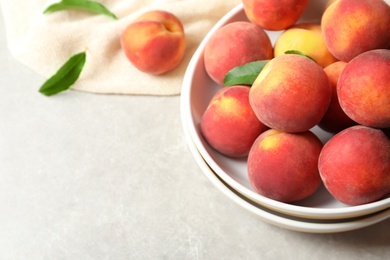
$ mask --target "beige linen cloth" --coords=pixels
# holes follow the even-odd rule
[[[87,60],[81,75],[72,88],[78,90],[87,92],[107,94],[162,95],[175,95],[180,94],[183,77],[187,66],[192,56],[199,44],[207,33],[221,17],[241,2],[240,0],[109,0],[96,0],[105,6],[118,17],[118,21],[107,16],[81,11],[61,11],[43,15],[44,8],[61,0],[1,0],[1,6],[6,29],[7,44],[12,55],[19,61],[46,78],[52,75],[73,55],[85,50],[87,54]],[[186,36],[186,53],[180,65],[172,71],[164,75],[154,76],[138,71],[126,58],[121,49],[119,37],[121,33],[129,23],[148,10],[164,10],[175,14],[183,23]]]

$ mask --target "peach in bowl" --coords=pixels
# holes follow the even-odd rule
[[[243,196],[257,204],[272,210],[293,216],[310,219],[345,219],[363,216],[385,210],[390,207],[390,194],[384,195],[380,199],[359,205],[349,205],[338,200],[329,192],[323,183],[309,196],[292,201],[280,201],[260,194],[253,186],[248,176],[248,156],[234,157],[226,156],[214,148],[206,139],[201,130],[202,118],[211,101],[218,91],[227,87],[222,85],[210,77],[206,70],[204,55],[207,44],[216,32],[225,25],[237,22],[250,22],[241,3],[228,13],[214,26],[201,43],[190,62],[183,80],[181,99],[184,124],[188,127],[189,132],[198,150],[205,161],[218,176],[222,180]],[[300,19],[296,23],[321,23],[321,17],[327,6],[328,1],[319,1],[311,0],[308,4]],[[321,116],[314,119],[317,125],[308,124],[309,130],[302,128],[298,131],[310,131],[324,144],[334,137],[335,133],[329,132],[319,127]],[[273,45],[284,31],[264,30]],[[328,100],[324,104],[331,101],[331,92],[327,92]],[[332,88],[330,80],[327,84]],[[272,166],[267,168],[272,172]],[[273,133],[274,137],[278,134]],[[322,78],[324,74],[320,73]]]

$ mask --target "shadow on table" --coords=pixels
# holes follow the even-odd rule
[[[359,248],[374,248],[379,247],[383,248],[387,247],[390,248],[390,218],[379,223],[363,228],[355,230],[337,233],[323,234],[314,234],[294,232],[302,239],[315,240],[326,243],[331,242],[336,242],[344,247]]]

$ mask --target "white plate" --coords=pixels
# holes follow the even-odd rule
[[[247,177],[246,162],[246,158],[237,159],[229,158],[220,154],[210,147],[203,138],[200,131],[200,121],[202,115],[215,92],[221,88],[209,78],[204,68],[203,59],[203,52],[205,45],[211,36],[217,29],[226,24],[235,21],[247,20],[241,3],[224,16],[212,29],[206,36],[194,54],[189,64],[183,80],[181,99],[183,104],[181,108],[184,114],[183,119],[187,122],[190,134],[197,148],[204,159],[207,163],[218,176],[231,187],[247,198],[260,205],[281,213],[304,218],[317,219],[332,219],[351,218],[370,214],[390,208],[390,197],[379,201],[363,205],[355,206],[348,206],[336,201],[323,186],[313,195],[308,199],[291,204],[279,202],[265,197],[255,192],[251,186]],[[312,0],[301,21],[315,21],[315,17],[319,17],[323,9],[323,5],[328,1],[316,1]],[[332,136],[317,127],[312,129],[320,138],[324,143]],[[280,32],[268,32],[273,43],[274,43]]]
[[[357,218],[337,220],[319,220],[295,217],[288,215],[282,214],[261,206],[244,197],[239,193],[222,181],[213,171],[205,161],[199,152],[189,133],[189,128],[183,108],[181,111],[183,128],[186,140],[191,152],[197,163],[203,172],[213,184],[216,187],[226,196],[238,205],[259,217],[262,221],[279,227],[300,232],[315,233],[333,233],[349,231],[369,226],[380,222],[390,217],[390,208],[386,210],[363,217]],[[185,100],[182,99],[181,105],[182,107],[186,105]]]

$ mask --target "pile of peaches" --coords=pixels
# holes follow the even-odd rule
[[[297,23],[308,4],[308,0],[289,0],[280,5],[280,1],[266,0],[243,0],[243,7],[248,20],[230,23],[220,28],[208,41],[204,53],[204,63],[206,71],[210,78],[221,85],[221,89],[213,96],[201,119],[201,132],[207,142],[220,153],[230,157],[246,157],[248,178],[255,191],[266,197],[287,203],[304,199],[310,196],[323,184],[334,198],[347,205],[362,205],[388,197],[390,193],[390,7],[384,0],[330,0],[323,12],[320,23]],[[252,83],[224,86],[224,78],[233,68],[261,60],[268,61]],[[314,126],[332,134],[330,139],[323,143],[312,130]],[[283,31],[273,46],[267,31]],[[306,55],[285,53],[292,50],[297,51]]]

